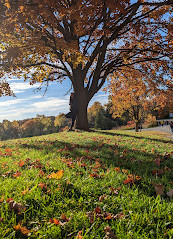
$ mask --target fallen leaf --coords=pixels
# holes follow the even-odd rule
[[[99,199],[100,202],[103,201],[103,200],[108,198],[108,196],[104,194],[100,196]]]
[[[49,222],[54,223],[56,225],[60,225],[60,221],[58,219],[54,218],[52,219],[50,218]]]
[[[48,176],[49,179],[53,178],[54,179],[61,179],[64,173],[64,170],[59,170],[58,172],[54,173],[54,172],[49,175]]]
[[[111,228],[112,227],[106,226],[104,229],[104,230],[106,234],[104,238],[102,239],[118,239],[118,238],[113,232]]]
[[[173,189],[169,188],[169,191],[166,193],[171,199],[173,195]]]
[[[116,173],[120,172],[120,167],[116,167],[112,170],[114,171],[118,172]]]
[[[17,178],[18,177],[22,174],[22,172],[21,174],[18,170],[17,172],[13,174],[13,177]]]
[[[92,173],[91,175],[91,172],[89,176],[92,177],[96,178],[100,178],[100,175],[96,174],[97,173]]]
[[[156,158],[155,161],[155,162],[160,168],[160,162],[161,162],[160,158]]]
[[[101,209],[98,207],[93,211],[96,213],[100,214],[101,213]]]
[[[163,195],[164,193],[164,186],[161,184],[157,184],[152,182],[153,186],[155,187],[155,191],[157,195]]]
[[[24,226],[23,228],[20,223],[17,225],[12,227],[17,231],[21,231],[21,233],[28,236],[30,232],[30,230],[29,230]]]
[[[20,203],[18,203],[15,201],[11,200],[10,202],[9,200],[9,205],[10,209],[12,209],[16,211],[20,214],[22,212],[26,210],[26,207]]]
[[[8,203],[11,201],[13,201],[13,198],[7,198],[6,201]]]
[[[22,160],[20,160],[18,164],[20,166],[18,167],[23,167],[25,164],[26,163]]]
[[[124,218],[126,216],[121,212],[120,212],[116,214],[115,217],[115,218],[120,219]]]
[[[3,203],[4,199],[4,195],[3,194],[0,200],[0,203]]]
[[[82,231],[79,231],[76,237],[76,239],[83,239],[83,235],[82,237],[81,233],[82,235]]]
[[[44,171],[42,170],[39,171],[39,176],[41,177],[42,176],[43,178],[44,174]]]
[[[152,171],[152,175],[157,175],[157,176],[161,175],[165,173],[165,170],[161,169],[157,169],[159,170],[155,169],[153,170]]]
[[[21,192],[22,194],[23,195],[24,195],[29,192],[29,191],[28,187],[27,189]]]

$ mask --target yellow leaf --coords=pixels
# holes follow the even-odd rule
[[[9,9],[10,7],[9,1],[8,3],[7,1],[4,5]]]
[[[24,6],[19,6],[19,7],[21,11],[22,13],[24,9]]]
[[[64,173],[64,170],[59,170],[58,172],[54,173],[54,172],[50,174],[52,175],[49,175],[49,178],[60,179],[61,179]]]

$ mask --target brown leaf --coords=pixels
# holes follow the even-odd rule
[[[68,222],[69,220],[70,219],[65,216],[67,215],[62,214],[62,216],[61,216],[63,221]]]
[[[161,162],[160,158],[156,158],[155,161],[155,163],[159,166],[160,166],[160,162]]]
[[[120,219],[124,218],[126,216],[121,212],[120,212],[116,214],[115,217],[115,218]]]
[[[169,188],[169,191],[166,193],[171,199],[173,195],[173,189]]]
[[[108,198],[108,196],[104,194],[100,196],[99,199],[100,202],[103,201],[103,200]]]
[[[152,182],[153,186],[155,187],[155,191],[157,195],[163,195],[164,193],[164,186],[161,184],[157,184]]]
[[[102,239],[118,239],[118,238],[113,232],[111,228],[112,227],[106,226],[104,229],[104,230],[106,234],[104,238]]]
[[[18,203],[15,201],[11,200],[10,202],[9,200],[9,205],[10,209],[12,209],[16,211],[20,214],[22,212],[26,210],[26,207],[20,203]]]
[[[29,232],[30,234],[30,230],[29,230],[24,226],[23,228],[20,223],[17,225],[12,227],[17,231],[21,231],[21,233],[27,236],[28,236]]]

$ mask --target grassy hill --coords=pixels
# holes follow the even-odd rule
[[[69,238],[83,239],[100,238],[110,239],[117,238],[123,239],[166,238],[173,238],[173,205],[172,201],[173,187],[172,169],[173,157],[173,140],[166,138],[164,134],[147,132],[139,133],[123,131],[98,131],[93,133],[79,132],[65,132],[44,136],[0,142],[0,238]]]

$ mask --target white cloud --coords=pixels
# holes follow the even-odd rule
[[[54,97],[46,98],[48,99],[42,98],[44,100],[37,102],[31,103],[31,105],[28,101],[32,99],[38,99],[42,97],[40,96],[35,96],[27,99],[23,99],[21,100],[19,99],[11,100],[4,102],[0,102],[0,106],[15,106],[15,109],[14,107],[8,110],[0,110],[0,121],[5,120],[3,119],[13,120],[17,120],[21,119],[34,117],[38,114],[53,115],[57,115],[61,112],[67,113],[69,107],[68,104],[68,100],[65,100]],[[21,103],[25,103],[26,107],[22,106],[18,106],[15,104],[19,104]]]
[[[27,82],[12,82],[10,85],[11,88],[15,94],[17,93],[21,93],[25,91],[25,90],[32,89],[39,87],[40,85],[41,84],[37,83],[33,85],[31,85]]]
[[[1,102],[0,103],[0,107],[8,107],[13,106],[17,104],[21,103],[26,100],[24,99],[12,99],[14,100],[9,100]]]
[[[5,80],[8,82],[8,83],[14,81],[21,81],[21,79],[17,78],[9,78]]]
[[[67,102],[69,101],[53,97],[49,97],[51,98],[47,98],[45,101],[41,102],[37,102],[32,104],[32,106],[36,108],[36,109],[47,110],[55,109],[55,107],[64,106],[65,106],[69,103]]]

